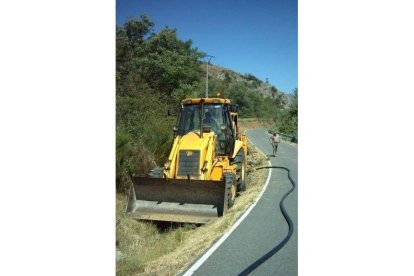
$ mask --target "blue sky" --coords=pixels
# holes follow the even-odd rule
[[[270,84],[285,92],[289,93],[298,86],[297,60],[298,53],[297,40],[297,0],[225,0],[221,1],[217,0],[204,1],[192,0],[117,0],[116,7],[116,22],[120,25],[130,18],[138,18],[142,14],[148,15],[155,24],[155,32],[166,26],[177,29],[178,37],[183,40],[191,39],[194,47],[210,55],[216,56],[211,63],[234,70],[240,73],[250,73],[264,81],[268,78]]]

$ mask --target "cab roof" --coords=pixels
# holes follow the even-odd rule
[[[183,105],[192,104],[200,104],[204,99],[204,103],[209,104],[215,103],[226,104],[230,104],[230,100],[229,99],[215,98],[186,98],[188,99],[184,99],[182,102]]]

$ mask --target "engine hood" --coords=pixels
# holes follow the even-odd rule
[[[185,135],[181,137],[178,147],[176,155],[176,170],[175,174],[177,178],[181,178],[185,177],[190,176],[195,179],[199,179],[202,173],[201,170],[205,164],[205,162],[209,146],[213,143],[211,143],[215,133],[204,133],[202,138],[200,137],[199,132],[190,132]]]

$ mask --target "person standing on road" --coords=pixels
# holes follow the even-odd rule
[[[270,139],[273,149],[273,154],[274,158],[276,155],[276,151],[277,153],[278,146],[280,142],[280,137],[279,133],[275,132],[274,132],[272,136],[271,135]]]

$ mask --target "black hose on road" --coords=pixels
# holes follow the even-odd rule
[[[264,166],[262,167],[255,168],[255,170],[266,169],[282,169],[288,171],[288,177],[292,185],[292,187],[282,198],[279,204],[282,213],[285,219],[288,224],[289,229],[288,233],[283,240],[267,253],[263,256],[257,260],[244,270],[237,275],[241,276],[248,275],[259,266],[279,251],[289,240],[294,230],[293,222],[292,221],[284,207],[283,203],[286,197],[295,189],[296,185],[290,175],[290,171],[288,168],[277,166]]]

